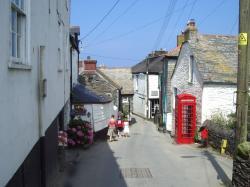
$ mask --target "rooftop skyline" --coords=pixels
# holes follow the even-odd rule
[[[147,54],[155,50],[163,49],[168,51],[176,47],[176,36],[184,30],[189,19],[195,19],[196,24],[199,33],[206,34],[233,35],[237,35],[238,31],[238,13],[239,15],[238,1],[230,0],[213,0],[209,1],[187,0],[170,0],[166,1],[162,0],[158,0],[154,1],[150,0],[132,0],[128,1],[116,0],[108,0],[103,3],[101,3],[96,0],[88,0],[82,1],[72,0],[71,25],[79,25],[81,30],[81,59],[86,59],[87,56],[91,56],[92,59],[96,59],[99,65],[104,65],[110,67],[127,67],[132,66],[145,58]]]

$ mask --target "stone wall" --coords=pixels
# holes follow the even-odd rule
[[[239,157],[237,157],[234,159],[233,168],[233,178],[232,182],[233,186],[240,187],[245,187],[249,186],[250,182],[250,160],[245,160]]]
[[[221,143],[222,139],[226,139],[227,141],[226,153],[232,155],[233,155],[235,146],[235,142],[234,144],[235,138],[234,140],[235,135],[234,130],[222,128],[221,126],[214,124],[207,120],[207,121],[203,122],[207,125],[208,129],[208,136],[209,144],[216,149],[220,150],[221,148]]]

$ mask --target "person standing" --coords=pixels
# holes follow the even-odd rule
[[[115,140],[116,135],[115,131],[116,127],[116,121],[114,117],[114,115],[112,115],[110,121],[109,119],[108,128],[109,126],[108,130],[108,134],[107,134],[109,137],[109,141],[112,142],[110,141]]]
[[[200,131],[201,135],[201,141],[202,147],[207,147],[208,143],[208,130],[206,126],[202,126],[199,131]]]

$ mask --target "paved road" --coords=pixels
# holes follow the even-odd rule
[[[85,186],[90,187],[138,187],[142,186],[149,187],[197,187],[212,187],[227,186],[230,181],[232,173],[232,160],[221,156],[205,149],[196,148],[195,145],[176,145],[168,134],[162,134],[158,132],[153,124],[140,118],[136,118],[136,123],[130,128],[131,132],[131,137],[127,138],[122,138],[115,142],[110,142],[98,141],[89,150],[78,150],[76,157],[71,156],[72,161],[67,169],[67,175],[65,183],[65,187],[81,187]],[[75,151],[68,154],[76,153]]]

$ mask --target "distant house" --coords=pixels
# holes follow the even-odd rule
[[[112,114],[117,117],[118,112],[120,105],[119,100],[120,102],[120,97],[121,87],[114,82],[97,69],[96,66],[97,61],[89,58],[83,61],[81,61],[79,66],[83,68],[80,69],[79,82],[81,86],[77,85],[73,89],[73,93],[76,93],[77,90],[83,94],[80,98],[84,98],[84,95],[88,98],[80,101],[84,104],[91,105],[92,103],[93,110],[91,113],[93,117],[93,123],[95,131],[99,131],[107,127],[107,119],[109,119]],[[104,102],[106,107],[109,102],[108,107],[104,108]],[[101,122],[97,126],[97,121]],[[75,99],[73,99],[73,100],[75,104]],[[90,98],[89,100],[86,99]]]
[[[177,47],[166,53],[168,54],[165,55],[165,59],[163,62],[163,66],[162,70],[160,74],[160,78],[161,82],[160,83],[160,102],[161,100],[160,110],[162,117],[162,125],[163,129],[170,131],[172,130],[172,116],[171,109],[172,111],[171,104],[171,78],[176,64],[181,46],[181,42],[177,42]],[[177,36],[178,40],[179,41],[179,37],[181,36]]]
[[[120,110],[124,113],[128,114],[133,111],[133,88],[132,75],[131,68],[111,68],[101,67],[103,68],[98,68],[99,72],[101,72],[103,76],[106,76],[113,81],[118,85],[121,87],[121,93],[120,102],[121,108]]]
[[[237,69],[237,38],[233,36],[213,35],[207,35],[198,33],[193,19],[187,25],[184,35],[185,41],[182,45],[174,72],[171,79],[172,106],[173,120],[175,116],[175,96],[186,92],[196,97],[196,115],[197,117],[196,122],[199,127],[205,120],[210,118],[213,113],[222,112],[225,116],[235,111],[234,100],[234,92],[236,91]]]
[[[134,88],[133,105],[133,113],[146,118],[154,118],[155,115],[157,110],[159,110],[160,106],[160,102],[159,100],[160,96],[159,89],[159,75],[163,68],[163,62],[165,58],[166,51],[156,51],[153,53],[148,55],[144,60],[132,67],[133,81]]]
[[[100,131],[104,129],[108,126],[108,119],[109,121],[111,115],[115,113],[114,106],[111,98],[103,93],[98,95],[94,92],[90,90],[86,87],[85,86],[80,84],[76,84],[73,89],[72,94],[72,106],[73,106],[72,110],[74,113],[74,115],[80,115],[83,120],[91,122],[94,132],[96,132]],[[79,108],[81,108],[80,112],[79,113]]]

